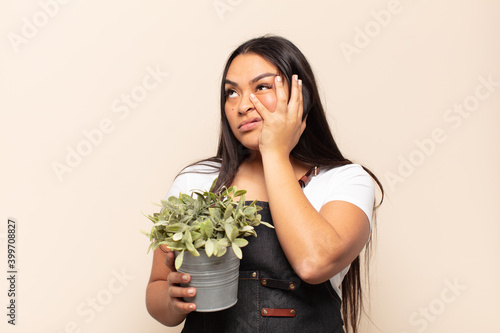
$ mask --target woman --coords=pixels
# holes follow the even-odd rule
[[[361,301],[361,287],[359,281],[359,254],[369,241],[374,200],[374,180],[381,187],[376,177],[364,168],[345,159],[340,152],[331,134],[319,96],[313,73],[306,59],[297,47],[283,37],[265,36],[247,41],[236,49],[228,59],[223,74],[221,92],[221,134],[216,156],[191,165],[178,175],[167,196],[208,188],[217,176],[216,189],[232,186],[247,190],[246,199],[260,201],[262,220],[274,223],[275,229],[257,227],[258,238],[251,238],[249,245],[243,249],[237,304],[230,309],[212,313],[193,312],[196,305],[182,301],[182,297],[192,297],[196,292],[195,288],[183,288],[178,285],[189,281],[190,276],[176,272],[173,266],[174,254],[159,248],[155,251],[151,276],[147,289],[146,304],[151,315],[165,325],[176,326],[186,319],[184,332],[344,332],[341,316],[341,294],[343,298],[342,314],[356,333]]]

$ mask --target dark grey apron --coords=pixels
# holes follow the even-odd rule
[[[344,333],[341,315],[341,300],[332,287],[330,281],[315,285],[308,284],[299,278],[290,265],[279,243],[275,230],[264,226],[257,226],[256,230],[258,238],[250,237],[248,246],[242,248],[243,256],[240,265],[240,271],[237,304],[230,308],[222,311],[206,313],[193,312],[188,315],[182,333],[200,333],[204,332],[221,333],[225,332],[236,333],[256,332],[273,333],[284,332],[288,333],[301,332],[321,333],[325,332]],[[273,224],[268,202],[257,202],[258,205],[264,208],[260,213],[263,221]]]

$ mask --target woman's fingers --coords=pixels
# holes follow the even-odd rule
[[[265,122],[268,117],[269,112],[267,109],[254,94],[250,94],[250,99],[253,104],[254,105],[256,110]]]
[[[167,250],[167,253],[165,259],[165,264],[170,271],[175,272],[176,272],[175,265],[174,266],[175,259],[175,255],[173,251]]]
[[[298,87],[299,101],[298,118],[301,122],[302,121],[303,113],[303,97],[302,84],[302,80],[299,79],[298,82]],[[304,125],[305,123],[305,118],[304,120]]]
[[[291,95],[289,101],[289,105],[293,103],[294,104],[298,104],[299,97],[298,80],[298,75],[294,74],[292,77],[291,84]]]
[[[168,293],[172,302],[172,306],[178,311],[183,313],[187,313],[195,310],[197,306],[193,303],[189,303],[182,300],[183,297],[194,297],[196,294],[196,288],[192,287],[183,287],[179,285],[182,283],[188,283],[190,280],[190,275],[173,271],[169,273],[167,279],[169,287]]]
[[[190,275],[185,273],[175,272],[171,271],[173,272],[170,272],[167,278],[167,280],[171,285],[184,283],[188,283],[190,280]]]
[[[187,287],[172,286],[169,290],[169,295],[174,298],[190,297],[194,297],[196,294],[196,289],[192,287],[185,288]]]
[[[298,79],[298,74],[297,76],[296,74],[292,76],[291,85],[292,85],[291,90],[291,95],[288,104],[288,112],[290,112],[292,116],[296,116],[297,118],[301,112],[302,103],[301,99],[302,89],[302,81]]]
[[[189,313],[195,310],[196,310],[196,305],[193,303],[187,303],[178,298],[173,298],[172,301],[172,305],[176,311],[180,312],[181,313]]]
[[[287,110],[288,99],[287,98],[287,93],[285,89],[283,81],[281,76],[276,76],[275,79],[275,88],[277,99],[277,106],[275,112],[279,112],[281,111],[286,112]]]

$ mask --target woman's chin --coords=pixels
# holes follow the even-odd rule
[[[244,147],[253,152],[257,152],[259,151],[259,147],[257,143],[257,145],[245,145],[244,143]]]
[[[244,149],[247,150],[248,153],[252,153],[260,151],[259,150],[259,146],[258,141],[256,142],[249,142],[244,140],[243,142],[240,142],[240,149]]]
[[[246,148],[252,151],[259,151],[259,139],[258,135],[252,135],[252,137],[248,136],[240,138],[242,140],[239,140],[241,144],[242,145]]]

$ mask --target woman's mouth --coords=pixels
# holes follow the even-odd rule
[[[245,132],[253,130],[254,128],[258,126],[258,125],[262,120],[261,118],[255,117],[246,120],[239,124],[238,128],[241,132]]]

